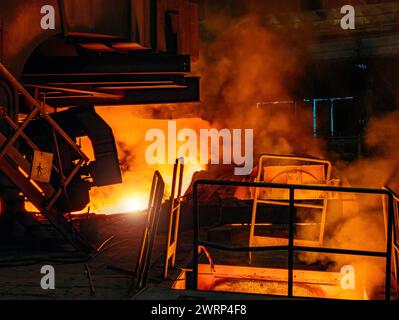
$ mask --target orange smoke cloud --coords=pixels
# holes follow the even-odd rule
[[[281,36],[274,33],[264,28],[255,16],[249,16],[236,20],[227,20],[219,15],[216,19],[209,19],[208,32],[214,34],[215,38],[210,42],[203,45],[200,62],[195,67],[196,71],[201,77],[203,106],[200,111],[201,117],[212,121],[212,125],[221,128],[253,128],[255,137],[255,153],[303,154],[322,155],[320,142],[313,139],[309,124],[311,120],[310,110],[304,110],[298,106],[279,104],[262,106],[259,102],[282,100],[291,100],[292,92],[295,88],[295,84],[301,76],[306,62],[299,50],[293,54],[293,44],[286,41],[281,41]]]
[[[178,128],[190,128],[198,131],[202,128],[253,128],[255,140],[254,142],[255,157],[262,153],[287,154],[304,154],[322,157],[327,155],[322,142],[312,136],[310,110],[288,104],[258,105],[260,101],[293,100],[293,93],[307,62],[300,50],[294,49],[289,41],[282,41],[282,37],[264,28],[253,15],[233,21],[220,16],[216,19],[210,19],[211,24],[206,26],[214,36],[213,40],[203,44],[201,60],[195,65],[195,72],[202,77],[202,102],[198,110],[191,110],[191,115],[198,118],[177,120]],[[164,112],[160,106],[155,113],[133,111],[135,107],[110,107],[97,110],[113,129],[117,141],[123,173],[123,184],[104,188],[96,188],[91,191],[91,209],[96,212],[105,213],[125,212],[146,208],[153,172],[158,169],[166,180],[168,191],[170,187],[172,171],[172,165],[158,166],[147,165],[145,161],[145,133],[148,129],[159,128],[166,132],[167,121],[141,118],[154,116],[165,119],[183,116],[177,111],[169,108]],[[380,222],[376,223],[377,216],[381,211],[381,200],[374,197],[361,200],[362,205],[358,210],[353,207],[346,207],[344,216],[333,211],[329,213],[329,229],[326,234],[325,245],[332,247],[377,250],[384,246],[384,234]],[[358,185],[380,187],[392,177],[395,161],[389,158],[395,148],[394,141],[389,139],[390,134],[396,134],[399,115],[395,114],[386,118],[374,120],[370,125],[367,140],[369,145],[377,150],[376,156],[366,159],[361,159],[353,164],[339,163],[338,167],[343,171],[352,185]],[[338,266],[352,264],[373,288],[378,288],[384,275],[383,264],[376,260],[318,254],[312,255],[304,254],[299,257],[307,263],[333,261]],[[193,173],[204,168],[200,166],[193,166],[186,169],[184,190],[188,186]]]

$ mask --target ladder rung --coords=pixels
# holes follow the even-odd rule
[[[281,201],[267,200],[261,199],[256,200],[257,203],[269,204],[276,205],[281,205],[287,206],[291,205],[287,202]],[[322,209],[325,207],[322,205],[307,204],[301,203],[295,203],[294,206],[296,207],[309,208],[318,209]]]

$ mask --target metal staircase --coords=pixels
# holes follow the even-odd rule
[[[4,77],[11,85],[16,90],[26,99],[26,104],[31,111],[21,123],[16,123],[7,115],[7,111],[0,105],[0,169],[8,178],[39,211],[47,220],[74,248],[86,252],[90,252],[91,248],[79,232],[74,227],[72,224],[56,206],[56,202],[62,194],[67,195],[67,187],[85,163],[89,160],[79,147],[47,113],[44,108],[44,104],[32,97],[24,88],[9,72],[0,62],[0,75]],[[54,141],[57,152],[57,160],[52,164],[51,175],[59,175],[58,184],[33,181],[30,176],[32,161],[34,151],[41,151],[24,132],[30,122],[34,119],[39,117],[43,118],[51,127],[53,131]],[[72,149],[78,160],[74,162],[73,169],[69,172],[63,172],[62,161],[58,147],[58,139],[63,139]],[[25,148],[22,154],[17,146],[22,144]]]

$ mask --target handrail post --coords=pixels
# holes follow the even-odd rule
[[[294,253],[294,234],[295,212],[295,208],[294,197],[295,189],[292,187],[290,187],[289,192],[289,234],[288,257],[288,297],[293,297],[293,285]]]
[[[168,215],[168,229],[166,245],[165,252],[165,258],[163,270],[163,277],[166,281],[168,278],[168,274],[169,264],[171,268],[175,268],[177,246],[179,233],[180,216],[181,208],[181,198],[182,188],[184,169],[184,158],[178,158],[175,162],[173,172],[172,184],[171,191],[169,208]],[[176,192],[176,183],[178,183],[177,188],[177,195]]]
[[[175,224],[174,237],[174,241],[175,247],[173,256],[171,261],[171,265],[174,269],[175,267],[177,246],[177,243],[179,234],[180,220],[182,196],[183,174],[184,176],[184,158],[179,158],[181,159],[177,159],[179,176],[178,183],[178,188],[176,201],[177,203],[177,208],[175,213]]]
[[[387,301],[390,301],[391,297],[391,269],[392,259],[391,261],[392,255],[392,234],[393,230],[394,206],[394,199],[392,193],[389,193],[388,198],[388,208],[387,235],[386,268],[386,279],[385,292],[386,296],[385,297]]]
[[[199,223],[198,200],[198,184],[195,182],[193,186],[193,258],[192,281],[192,290],[198,290],[198,259],[199,237]]]
[[[283,184],[235,181],[197,180],[193,186],[193,263],[191,289],[198,290],[198,249],[200,244],[204,245],[220,250],[224,250],[236,252],[269,251],[288,250],[288,297],[294,297],[294,251],[347,255],[370,257],[386,258],[386,269],[385,298],[388,302],[391,298],[391,287],[392,255],[394,232],[393,226],[397,215],[396,208],[396,203],[399,199],[388,187],[387,190],[365,188],[307,185]],[[199,240],[199,219],[198,186],[201,185],[236,186],[241,186],[259,188],[268,188],[289,189],[289,231],[288,246],[264,247],[229,247]],[[371,194],[384,195],[388,196],[387,237],[386,250],[376,251],[367,251],[333,248],[302,246],[295,246],[295,224],[296,220],[295,197],[295,189],[304,190],[313,190],[350,193]]]

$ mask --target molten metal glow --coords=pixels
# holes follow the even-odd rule
[[[151,189],[151,184],[154,171],[158,170],[161,174],[165,182],[165,191],[164,196],[166,200],[170,195],[173,173],[173,164],[161,164],[151,165],[146,162],[145,157],[146,149],[151,143],[145,141],[145,134],[149,129],[158,128],[167,133],[167,128],[168,120],[143,119],[132,113],[129,107],[106,108],[98,108],[97,111],[107,122],[112,127],[117,142],[119,161],[120,159],[122,174],[122,184],[97,188],[93,188],[90,192],[90,211],[99,214],[127,213],[146,210],[148,204],[149,196]],[[207,166],[199,164],[199,159],[190,159],[186,156],[185,161],[182,189],[183,195],[191,183],[193,174],[198,171],[205,170]],[[188,127],[198,132],[202,128],[207,128],[211,125],[206,121],[196,118],[184,119],[177,120],[177,128],[180,129]],[[94,155],[89,139],[81,139],[82,149],[91,160],[94,160]],[[178,148],[185,142],[178,142],[176,147]],[[88,211],[88,207],[83,211]]]
[[[125,196],[127,197],[121,199],[114,204],[107,208],[103,208],[100,212],[104,214],[121,213],[127,213],[143,211],[147,208],[148,205],[146,199],[146,195],[142,195],[132,194],[132,195]]]
[[[148,200],[151,187],[150,180],[146,180],[139,185],[133,186],[121,184],[120,185],[102,188],[94,188],[91,193],[91,210],[98,214],[126,213],[142,211],[148,208]],[[165,181],[165,198],[169,196],[170,192],[173,174],[173,166],[169,165],[164,165],[157,168],[162,175]],[[205,167],[201,165],[196,165],[186,165],[182,187],[183,195],[189,186],[194,173],[205,169]],[[152,171],[148,171],[148,176],[153,173]],[[103,199],[103,193],[106,197]]]
[[[233,292],[257,294],[287,296],[288,292],[288,270],[283,269],[263,268],[237,266],[219,265],[215,265],[213,272],[208,265],[199,264],[198,290],[226,292]],[[363,286],[352,290],[344,290],[340,285],[340,274],[335,272],[331,272],[304,270],[294,270],[294,283],[293,287],[294,295],[298,297],[329,298],[335,298],[351,300],[359,300],[368,299]],[[180,290],[186,289],[186,285],[185,281],[180,281],[187,279],[186,271],[183,271],[172,286],[173,289]]]

